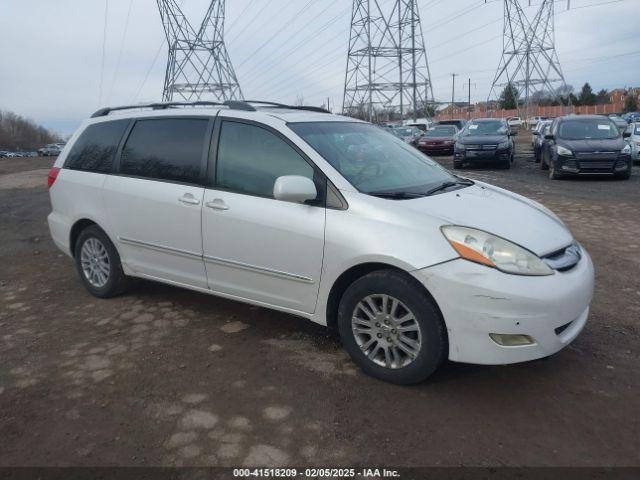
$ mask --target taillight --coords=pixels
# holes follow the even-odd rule
[[[48,187],[51,188],[54,183],[55,182],[60,171],[60,168],[54,167],[52,167],[49,172],[48,175]]]

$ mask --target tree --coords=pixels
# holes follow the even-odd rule
[[[505,87],[500,96],[499,102],[502,109],[508,110],[512,110],[517,109],[518,106],[517,101],[519,93],[515,86],[511,83],[508,83]]]
[[[597,104],[601,105],[604,104],[610,103],[609,92],[605,89],[601,89],[597,94]]]
[[[592,88],[588,82],[583,85],[583,86],[579,95],[579,101],[581,105],[595,105],[597,97],[593,92]]]
[[[626,96],[624,104],[624,112],[626,113],[635,112],[639,110],[638,98],[637,96],[630,93]]]

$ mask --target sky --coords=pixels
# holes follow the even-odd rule
[[[64,135],[72,134],[82,120],[101,107],[161,100],[167,54],[167,49],[156,0],[0,0],[0,109],[13,111]],[[334,111],[339,110],[342,100],[351,15],[352,0],[227,0],[225,41],[245,98],[291,103],[302,97],[307,105],[321,105],[328,99]],[[497,0],[442,0],[417,0],[436,100],[450,101],[452,88],[452,73],[457,73],[456,101],[466,101],[470,77],[472,102],[486,100],[502,51],[503,1]],[[567,11],[567,0],[556,0],[556,47],[567,83],[578,89],[587,80],[595,89],[640,86],[640,30],[638,26],[639,0],[570,0],[571,9]],[[192,25],[199,25],[210,0],[177,0]],[[521,0],[528,15],[532,17],[539,0]]]

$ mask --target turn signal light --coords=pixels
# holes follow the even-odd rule
[[[491,333],[489,335],[494,342],[502,346],[519,346],[532,345],[536,343],[533,338],[527,335],[515,334],[501,334]]]

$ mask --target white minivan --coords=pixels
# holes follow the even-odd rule
[[[540,204],[494,186],[456,176],[398,138],[370,124],[308,107],[291,107],[261,102],[196,103],[192,104],[160,104],[99,110],[74,134],[48,175],[52,208],[48,221],[54,243],[74,260],[82,282],[94,296],[105,298],[121,293],[135,276],[290,313],[337,329],[348,353],[366,373],[399,384],[422,382],[445,360],[483,364],[507,364],[550,356],[570,343],[586,325],[595,275],[590,257],[558,217]]]

